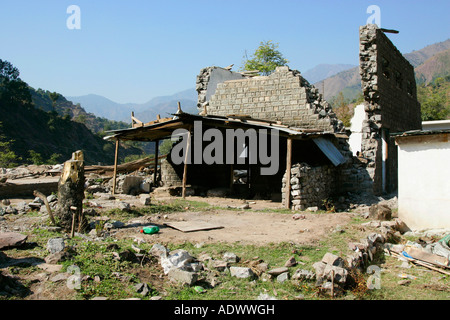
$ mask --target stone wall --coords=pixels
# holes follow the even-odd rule
[[[163,186],[167,187],[182,186],[182,173],[181,175],[175,170],[176,166],[173,165],[170,161],[169,156],[167,159],[163,159],[161,163],[161,181],[163,185]]]
[[[299,71],[291,70],[286,66],[276,68],[273,73],[268,76],[247,77],[242,79],[226,81],[217,84],[217,89],[208,102],[208,114],[224,116],[235,114],[246,115],[258,119],[279,121],[284,124],[297,127],[316,129],[333,132],[343,131],[343,124],[337,118],[331,107],[322,97],[317,88],[309,84],[307,80],[302,77]]]
[[[320,208],[325,203],[323,202],[335,193],[335,169],[333,166],[329,165],[314,167],[304,163],[300,163],[292,166],[291,171],[290,183],[291,185],[291,193],[290,200],[292,210],[305,210],[306,208],[316,206]],[[286,174],[283,176],[282,199],[283,204],[285,204],[285,200]]]
[[[390,134],[410,130],[421,129],[421,118],[420,105],[417,100],[416,87],[413,67],[403,56],[384,33],[384,32],[375,25],[370,24],[360,27],[360,70],[363,92],[365,101],[364,108],[366,115],[363,122],[362,135],[361,155],[367,160],[367,172],[373,184],[372,188],[375,194],[397,190],[397,149],[394,141],[390,138]],[[383,151],[385,156],[383,161]],[[383,165],[385,169],[383,173]]]

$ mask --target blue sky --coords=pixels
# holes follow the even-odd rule
[[[201,68],[214,65],[224,67],[234,63],[234,71],[241,67],[245,51],[250,56],[262,41],[272,40],[279,44],[279,49],[289,61],[290,68],[304,72],[319,64],[328,63],[358,64],[358,29],[372,15],[366,11],[370,5],[378,5],[381,15],[381,27],[401,31],[396,35],[388,35],[403,54],[449,38],[450,31],[449,24],[450,0],[421,1],[411,0],[380,1],[374,0],[325,0],[309,1],[297,0],[259,1],[249,0],[185,0],[156,1],[146,0],[69,0],[0,0],[0,27],[2,34],[0,45],[0,59],[11,61],[21,72],[21,78],[33,87],[58,92],[66,96],[75,96],[95,93],[121,103],[143,103],[156,96],[168,95],[195,87],[196,76]],[[81,29],[68,29],[66,22],[71,15],[66,12],[69,5],[77,5],[80,9]]]

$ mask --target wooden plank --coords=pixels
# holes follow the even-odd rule
[[[225,228],[223,226],[203,221],[182,221],[178,222],[168,222],[163,224],[165,225],[172,228],[186,233],[189,232],[202,231]]]
[[[448,260],[444,257],[435,254],[429,253],[425,251],[418,248],[412,247],[406,247],[404,251],[409,254],[409,255],[415,259],[430,263],[435,265],[448,267]]]
[[[287,145],[286,166],[286,177],[285,202],[285,206],[288,210],[290,207],[290,195],[291,189],[290,180],[291,176],[292,146],[292,138],[289,137],[287,140]]]

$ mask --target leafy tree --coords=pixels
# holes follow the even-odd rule
[[[0,59],[0,101],[6,105],[10,106],[19,105],[30,105],[32,100],[28,85],[19,78],[20,73],[18,69],[9,62]]]
[[[438,120],[444,120],[450,118],[450,106],[448,102],[448,94],[450,87],[450,83],[447,78],[438,77],[432,82],[428,85],[423,84],[417,87],[417,95],[418,99],[421,104],[421,108],[422,118],[423,121]]]
[[[261,43],[249,60],[246,56],[244,61],[243,70],[248,71],[253,71],[257,70],[263,75],[268,75],[274,71],[277,66],[282,66],[286,65],[289,61],[283,57],[282,53],[278,49],[278,44],[273,42],[270,40]]]

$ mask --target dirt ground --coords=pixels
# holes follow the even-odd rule
[[[234,210],[220,209],[204,211],[190,211],[174,213],[164,215],[158,219],[147,221],[160,227],[160,233],[151,235],[139,234],[139,228],[120,228],[114,235],[119,238],[130,237],[154,242],[169,243],[192,242],[190,243],[237,242],[243,244],[253,244],[257,245],[273,243],[290,242],[312,245],[320,241],[321,237],[332,230],[340,224],[345,225],[353,215],[349,213],[314,213],[302,212],[302,219],[293,219],[294,213],[290,214],[273,212],[261,211],[263,209],[282,209],[281,203],[262,200],[250,201],[250,209],[242,209]],[[243,205],[243,201],[235,199],[192,197],[186,197],[189,200],[206,202],[216,207],[227,207],[238,208]],[[193,227],[206,225],[215,229],[188,232],[184,232],[165,225],[173,222],[182,223]],[[163,201],[171,198],[167,197],[161,197],[156,200]],[[138,223],[146,223],[141,219],[132,220]]]

